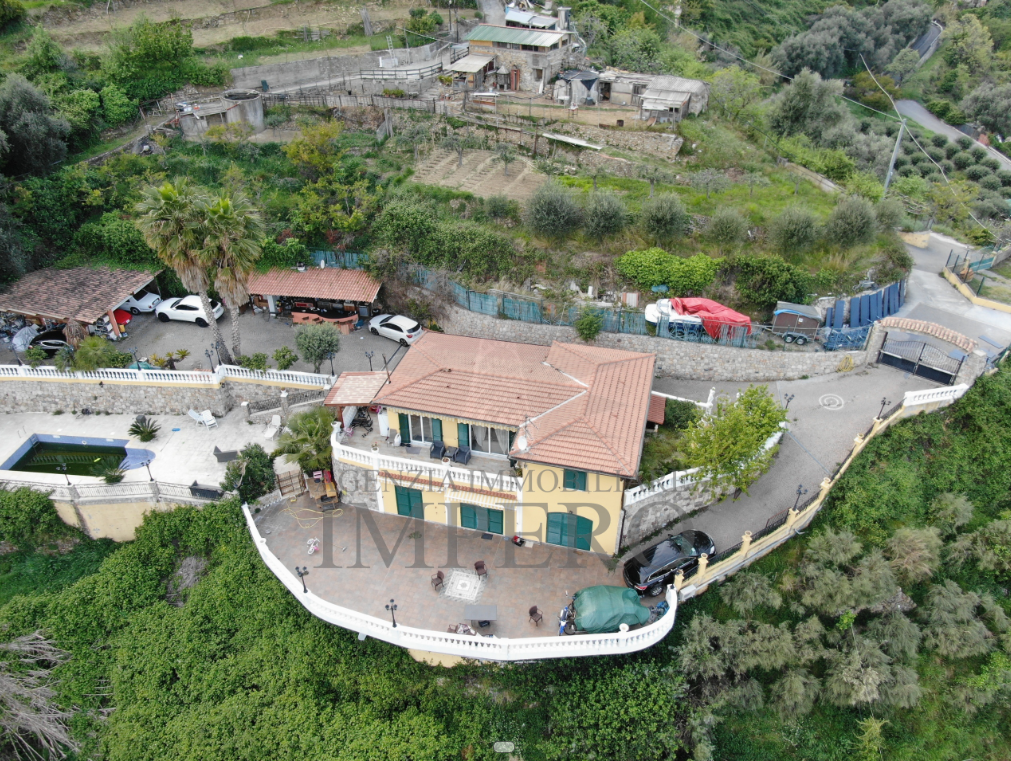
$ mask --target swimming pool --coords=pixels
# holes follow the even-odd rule
[[[126,439],[98,438],[33,434],[0,466],[0,470],[43,473],[64,473],[81,476],[94,476],[104,469],[117,466],[125,470],[138,468],[151,461],[155,455],[151,450],[130,448],[125,445],[131,443]]]

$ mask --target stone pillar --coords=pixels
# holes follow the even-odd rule
[[[288,395],[287,391],[282,391],[280,395],[281,408],[282,412],[282,418],[284,422],[287,422],[289,414],[289,408],[287,399]]]
[[[969,355],[964,360],[954,381],[954,385],[965,383],[965,384],[972,385],[976,379],[985,372],[987,358],[986,354],[980,349],[976,349]]]
[[[752,532],[746,531],[742,536],[741,547],[740,552],[744,553],[744,557],[746,557],[751,545],[752,539]]]
[[[868,364],[876,362],[878,354],[884,342],[888,330],[876,322],[870,331],[866,345],[867,359]]]
[[[674,587],[675,591],[680,591],[684,585],[684,571],[679,569],[675,574],[674,579]]]
[[[250,416],[250,410],[248,401],[244,401],[239,405],[242,407],[244,414],[244,418],[248,420]]]
[[[709,561],[709,557],[707,553],[704,553],[699,556],[699,561],[697,573],[694,575],[697,577],[702,577],[705,573]]]
[[[791,508],[788,512],[786,520],[785,525],[788,530],[792,530],[797,520],[800,512]]]

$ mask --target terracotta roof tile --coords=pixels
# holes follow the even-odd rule
[[[264,274],[256,273],[251,275],[248,289],[250,293],[262,295],[315,298],[347,301],[370,302],[374,301],[382,283],[361,270],[329,268],[310,268],[303,272],[292,269],[283,269],[275,268]]]
[[[67,269],[45,269],[30,273],[11,285],[9,290],[0,296],[0,310],[30,315],[40,315],[58,320],[73,318],[85,324],[94,323],[132,294],[150,283],[157,274],[145,271],[82,267]]]
[[[375,401],[394,407],[520,428],[526,440],[525,450],[514,449],[511,455],[518,459],[632,477],[636,474],[648,408],[655,355],[556,342],[549,347],[447,335],[428,332],[415,342],[392,374],[392,382],[381,390]]]

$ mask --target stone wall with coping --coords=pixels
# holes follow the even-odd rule
[[[625,514],[621,540],[622,545],[631,547],[639,543],[658,530],[675,522],[686,515],[706,507],[717,500],[710,488],[689,483],[674,490],[659,492],[623,508]]]
[[[657,354],[657,375],[697,380],[764,382],[830,374],[848,366],[847,357],[852,360],[852,367],[861,366],[876,358],[876,351],[825,352],[821,351],[771,351],[692,343],[656,337],[602,332],[595,341],[596,346]],[[577,343],[579,339],[574,328],[504,319],[469,311],[451,304],[439,324],[448,334],[548,345],[554,340]],[[878,339],[872,333],[871,344]]]
[[[304,390],[304,387],[286,387],[253,381],[230,380],[218,386],[149,383],[103,382],[80,380],[32,380],[0,378],[0,412],[37,412],[50,413],[60,410],[68,413],[75,410],[90,409],[93,413],[144,414],[186,414],[191,408],[200,411],[209,409],[215,416],[221,417],[244,401],[258,401],[269,398],[278,398],[283,390],[291,392]]]

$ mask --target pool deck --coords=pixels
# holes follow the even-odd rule
[[[217,486],[225,475],[226,463],[218,463],[213,453],[215,446],[222,450],[239,450],[250,443],[260,443],[269,453],[275,444],[263,436],[264,424],[249,425],[241,409],[235,409],[219,420],[216,428],[206,429],[187,416],[158,415],[153,418],[162,427],[154,441],[143,443],[128,433],[136,415],[89,415],[26,413],[0,415],[0,463],[4,462],[19,449],[32,434],[44,434],[68,437],[68,443],[74,443],[72,437],[128,440],[127,448],[151,450],[155,455],[150,467],[152,478],[163,483],[191,484],[195,481],[202,485]],[[0,480],[60,484],[66,484],[64,475],[0,470]],[[146,468],[140,467],[126,471],[124,483],[150,480]],[[70,482],[77,484],[102,484],[100,478],[70,475]]]

